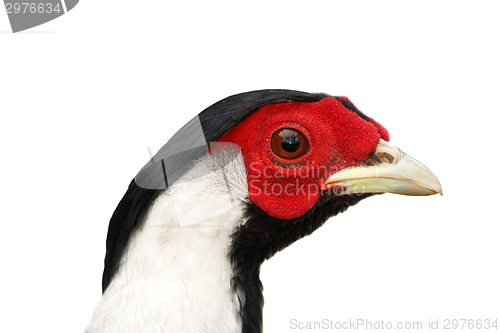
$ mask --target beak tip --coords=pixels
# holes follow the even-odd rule
[[[443,192],[442,187],[439,181],[435,175],[433,175],[435,179],[435,184],[436,182],[435,188],[436,194],[441,194],[439,195],[443,196]]]

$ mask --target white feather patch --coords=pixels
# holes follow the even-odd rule
[[[156,199],[140,228],[133,233],[123,257],[118,271],[98,304],[86,329],[88,333],[111,332],[170,332],[175,333],[214,332],[227,333],[241,332],[241,323],[238,316],[239,302],[230,284],[233,273],[228,253],[232,235],[236,227],[242,223],[244,202],[248,197],[245,166],[239,148],[226,145],[212,147],[212,154],[204,156],[180,179]]]
[[[179,223],[182,227],[198,223],[212,221],[217,225],[221,217],[229,210],[233,209],[242,201],[247,200],[248,192],[245,168],[242,153],[237,145],[230,143],[211,143],[210,147],[212,153],[197,161],[188,173],[175,183],[172,188],[173,200]],[[208,210],[198,208],[198,200],[212,202]]]

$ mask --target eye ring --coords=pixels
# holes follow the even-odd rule
[[[305,136],[300,131],[293,129],[285,128],[277,131],[273,134],[271,141],[271,146],[274,154],[281,158],[286,159],[296,159],[304,155],[309,151],[309,147],[308,142]]]

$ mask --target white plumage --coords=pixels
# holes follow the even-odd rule
[[[147,215],[142,226],[134,232],[120,264],[120,268],[97,305],[85,332],[99,333],[130,332],[240,332],[242,327],[238,316],[239,304],[237,297],[231,289],[232,267],[227,254],[231,236],[238,224],[242,223],[243,202],[248,196],[245,168],[240,151],[236,146],[222,145],[202,158],[178,181],[157,198]],[[197,222],[183,226],[179,217]]]

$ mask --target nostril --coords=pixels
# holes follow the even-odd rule
[[[385,163],[392,164],[394,161],[394,157],[391,155],[387,153],[378,153],[377,155],[380,159],[383,162],[381,163]]]
[[[381,163],[391,165],[398,163],[399,160],[403,153],[401,150],[400,150],[395,146],[387,142],[382,139],[380,139],[380,141],[375,151],[376,154]]]

